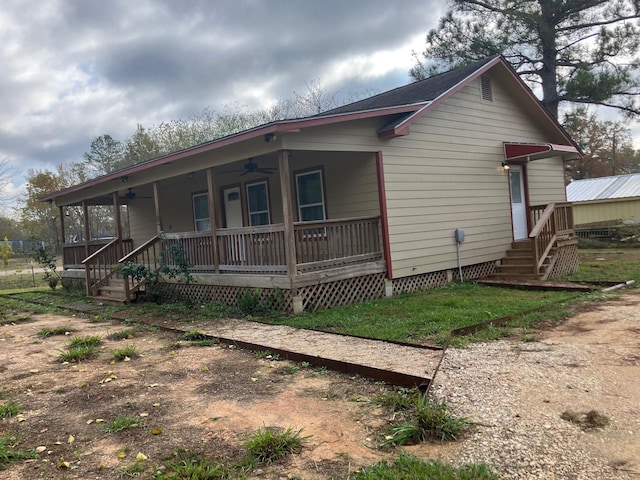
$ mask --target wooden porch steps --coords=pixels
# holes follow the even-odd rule
[[[534,274],[534,267],[535,261],[533,251],[533,243],[531,240],[513,241],[511,247],[501,261],[501,265],[496,266],[496,271],[493,277],[500,278],[527,279],[542,280],[550,268],[550,260],[554,255],[553,250],[542,265],[541,274]]]
[[[125,290],[125,284],[123,279],[115,278],[110,278],[105,285],[98,287],[97,295],[93,296],[97,300],[107,302],[126,303],[127,301]]]

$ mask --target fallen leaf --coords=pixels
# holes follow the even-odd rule
[[[104,423],[105,420],[103,419],[96,419],[95,422],[98,423]]]
[[[149,415],[149,413],[143,412],[138,415],[141,417],[148,417]]]
[[[149,387],[154,388],[160,386],[160,384],[158,383],[152,383],[154,384],[149,384]]]
[[[68,443],[71,444],[75,441],[75,437],[73,435],[69,435],[68,439]]]
[[[92,419],[90,419],[86,421],[86,424],[89,425],[93,423],[95,421]]]
[[[203,366],[201,369],[202,372],[207,372],[209,370],[207,366]]]
[[[136,461],[139,462],[145,461],[149,458],[146,455],[141,452],[139,452],[136,456]]]
[[[30,373],[34,373],[34,374],[39,372],[41,370],[37,369],[32,369],[31,368]]]
[[[162,433],[162,429],[158,428],[155,428],[151,430],[151,434],[154,435],[160,435]]]
[[[35,450],[36,452],[37,453],[41,453],[45,451],[46,450],[46,446],[38,446],[38,448],[37,446]]]
[[[68,469],[70,468],[70,462],[64,461],[60,461],[58,465],[59,468]]]
[[[160,403],[159,402],[155,402],[153,405],[153,407],[159,407],[160,405]]]
[[[253,382],[257,382],[258,380],[259,379],[255,377],[251,377],[251,381]]]
[[[124,451],[120,451],[117,453],[117,457],[121,459],[125,458],[127,455],[128,454]]]

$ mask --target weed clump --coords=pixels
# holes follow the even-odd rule
[[[248,458],[262,464],[266,463],[270,463],[285,457],[293,453],[300,453],[303,441],[310,437],[301,436],[302,429],[295,431],[290,427],[285,430],[271,427],[266,427],[259,430],[255,433],[245,442]]]
[[[439,402],[431,400],[427,395],[415,394],[410,405],[401,403],[402,420],[390,428],[380,446],[392,446],[422,443],[428,441],[449,441],[456,440],[461,432],[468,428],[468,420],[464,417],[456,417],[449,411],[445,399]]]
[[[112,350],[112,356],[114,361],[128,361],[128,359],[135,358],[139,357],[140,355],[135,345],[129,345],[129,346],[122,348]]]

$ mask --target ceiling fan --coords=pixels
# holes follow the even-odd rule
[[[123,198],[129,201],[133,201],[137,198],[144,198],[148,199],[153,197],[143,196],[139,196],[134,192],[132,188],[128,188],[128,191],[125,193]]]
[[[267,167],[259,167],[255,162],[254,164],[253,158],[249,158],[244,165],[244,170],[241,171],[240,175],[243,176],[250,173],[256,173],[273,174],[276,170],[275,168]]]

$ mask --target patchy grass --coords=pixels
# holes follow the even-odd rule
[[[10,463],[38,457],[38,456],[34,451],[14,450],[17,443],[17,439],[7,434],[0,435],[0,471]]]
[[[467,429],[469,425],[468,420],[464,417],[456,417],[449,410],[444,400],[439,402],[431,400],[427,395],[413,394],[410,405],[403,401],[395,409],[399,414],[400,421],[391,427],[386,434],[380,446],[392,446],[412,444],[417,444],[428,441],[450,441],[457,440],[460,433]]]
[[[126,430],[127,429],[139,426],[142,422],[141,418],[122,415],[117,417],[105,426],[105,431],[108,433],[114,433]]]
[[[408,453],[403,453],[391,462],[382,461],[367,467],[362,468],[359,472],[348,477],[349,480],[410,480],[419,479],[442,480],[499,480],[500,477],[484,464],[468,464],[458,467],[454,467],[438,461],[425,462]]]
[[[140,356],[140,354],[135,345],[129,345],[129,346],[117,349],[112,350],[112,357],[114,361],[127,361],[133,358],[136,358]]]
[[[103,340],[98,336],[87,336],[85,337],[72,337],[67,345],[69,349],[81,347],[85,347],[94,348],[98,346]]]
[[[120,330],[113,332],[106,336],[107,339],[112,340],[124,340],[131,339],[136,336],[138,332],[138,328],[127,328],[129,329]]]
[[[41,338],[45,339],[52,336],[67,335],[76,331],[76,330],[72,328],[62,327],[52,327],[54,328],[45,327],[38,331],[37,335]]]
[[[579,256],[580,267],[578,272],[565,278],[566,280],[582,282],[595,282],[606,281],[606,282],[634,280],[636,283],[640,283],[640,248],[603,248],[601,249],[579,249]]]
[[[58,360],[61,362],[77,363],[85,360],[95,355],[96,351],[96,347],[92,346],[79,346],[75,347],[71,347],[66,350],[59,351]]]
[[[22,408],[17,402],[11,400],[4,403],[0,403],[0,418],[7,418],[12,417],[20,413]]]
[[[299,453],[302,447],[302,443],[308,438],[301,435],[302,429],[295,431],[291,428],[284,430],[269,427],[265,427],[254,433],[245,443],[248,458],[260,464],[269,463],[285,457],[293,453]]]
[[[201,458],[188,452],[178,454],[178,460],[165,463],[165,471],[157,474],[154,478],[158,480],[206,479],[220,479],[241,478],[232,474],[233,468],[208,458]]]

